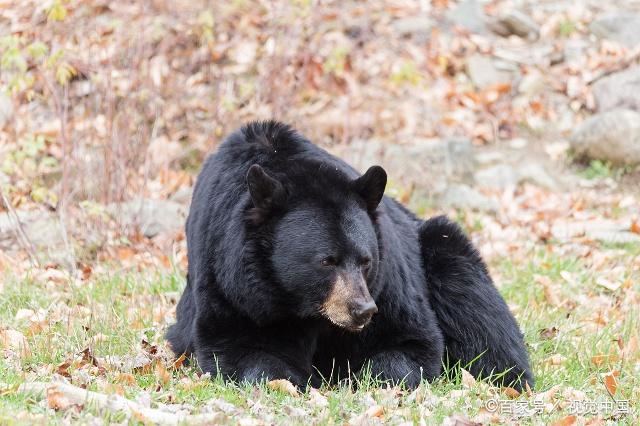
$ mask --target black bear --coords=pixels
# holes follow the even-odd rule
[[[444,364],[463,366],[476,376],[483,376],[519,388],[533,383],[523,337],[512,314],[494,286],[483,261],[459,226],[441,216],[423,222],[394,200],[383,195],[387,177],[382,167],[372,166],[361,177],[352,167],[311,143],[287,125],[274,121],[252,122],[231,134],[205,163],[196,183],[186,227],[188,251],[187,285],[177,307],[177,321],[166,334],[175,354],[194,354],[203,371],[237,381],[287,378],[299,386],[337,380],[365,371],[384,381],[416,387],[422,379],[431,380],[442,374]]]

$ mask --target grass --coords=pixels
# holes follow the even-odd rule
[[[363,377],[355,392],[348,385],[320,389],[320,396],[308,393],[296,397],[261,386],[225,384],[220,378],[203,379],[194,365],[173,370],[158,369],[157,364],[171,366],[171,359],[163,338],[164,330],[172,319],[174,303],[184,282],[179,273],[128,272],[97,275],[86,281],[50,280],[36,274],[5,278],[0,303],[0,321],[4,327],[21,331],[27,339],[32,354],[22,357],[5,352],[0,359],[0,424],[65,423],[72,421],[90,422],[95,416],[106,422],[131,421],[118,414],[101,412],[89,405],[79,410],[55,411],[46,407],[39,396],[15,392],[18,385],[26,381],[50,381],[59,372],[59,366],[89,347],[101,363],[116,360],[123,366],[107,368],[102,372],[90,365],[72,364],[66,374],[72,383],[102,393],[118,393],[130,399],[149,399],[154,404],[188,404],[195,413],[212,406],[227,410],[231,419],[254,418],[268,424],[341,424],[359,421],[359,416],[382,415],[372,420],[394,424],[411,423],[439,424],[450,415],[481,416],[484,422],[496,421],[547,424],[569,416],[568,401],[580,397],[595,401],[611,400],[603,383],[606,372],[619,371],[615,400],[629,400],[629,414],[612,420],[616,424],[638,424],[637,407],[640,385],[637,354],[620,355],[619,345],[626,345],[640,329],[638,304],[624,302],[626,294],[638,294],[638,270],[626,270],[620,279],[628,279],[632,286],[612,292],[597,285],[597,274],[591,265],[578,258],[559,258],[543,250],[532,254],[527,262],[519,263],[505,259],[494,266],[495,275],[500,277],[500,290],[514,310],[524,332],[537,382],[535,392],[541,392],[560,385],[553,401],[560,405],[550,412],[519,419],[507,413],[493,416],[486,409],[489,400],[503,400],[503,404],[534,404],[524,395],[513,401],[481,382],[463,385],[459,374],[424,385],[414,392],[386,388],[370,377]],[[46,319],[40,326],[18,315],[21,309],[46,310]],[[629,255],[639,253],[637,245],[621,248],[601,248],[611,251],[614,261],[625,262]],[[157,361],[136,367],[135,359],[143,354]],[[556,297],[551,302],[544,285],[550,286]]]
[[[579,170],[579,174],[585,178],[591,180],[601,180],[609,178],[618,181],[624,176],[633,173],[637,168],[629,165],[624,166],[614,165],[607,161],[595,159],[590,161]]]

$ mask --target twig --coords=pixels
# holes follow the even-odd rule
[[[192,425],[203,425],[222,424],[227,422],[227,416],[223,413],[208,413],[191,415],[167,412],[152,408],[148,408],[116,394],[108,395],[86,390],[66,383],[58,382],[31,382],[20,385],[17,390],[18,393],[41,393],[51,403],[57,400],[62,401],[69,406],[74,405],[91,406],[103,411],[125,415],[146,424],[167,425],[187,424]]]
[[[16,224],[16,232],[15,230],[16,237],[19,243],[27,253],[32,263],[32,265],[38,267],[39,263],[35,254],[35,249],[33,244],[28,236],[24,230],[22,224],[18,215],[13,208],[9,201],[4,194],[0,186],[0,198],[8,212],[8,216],[13,218]]]
[[[75,253],[70,243],[67,224],[67,212],[69,193],[69,163],[71,160],[70,146],[67,126],[68,122],[68,85],[63,86],[62,96],[50,80],[44,71],[42,74],[43,80],[48,89],[51,93],[55,108],[60,120],[60,135],[62,144],[63,154],[61,188],[58,212],[66,254],[70,269],[75,275],[76,269]]]
[[[610,69],[604,70],[588,79],[586,82],[587,85],[591,85],[597,81],[609,75],[627,68],[628,67],[637,60],[640,59],[640,46],[632,50],[630,55],[625,59],[619,62],[617,65]]]

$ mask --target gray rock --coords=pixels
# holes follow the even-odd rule
[[[526,139],[522,138],[516,138],[509,141],[509,146],[514,149],[523,149],[527,147],[528,146],[528,142]]]
[[[505,156],[503,152],[495,151],[490,151],[488,152],[479,152],[476,156],[476,160],[478,164],[482,166],[486,166],[499,163],[503,163],[505,160]]]
[[[142,233],[148,238],[153,238],[161,234],[168,235],[181,229],[184,225],[187,214],[187,206],[173,201],[145,199],[138,199],[127,202],[110,204],[106,210],[123,226],[128,227],[139,227]]]
[[[595,35],[600,38],[612,40],[620,43],[630,48],[634,47],[640,43],[640,15],[628,13],[629,14],[616,14],[610,15],[594,20],[589,26],[590,31]]]
[[[532,39],[538,38],[540,30],[538,24],[525,14],[516,10],[512,10],[490,23],[491,30],[500,35],[506,37],[512,35],[516,35],[520,37]]]
[[[640,243],[640,235],[634,233],[629,230],[631,226],[631,221],[626,221],[618,222],[607,219],[598,219],[585,221],[573,220],[558,220],[552,225],[551,232],[555,239],[564,240],[579,237],[585,237],[608,243]]]
[[[0,91],[0,129],[4,127],[12,118],[14,113],[13,104],[10,98],[2,91]]]
[[[475,180],[478,185],[482,187],[493,188],[503,188],[516,185],[518,183],[519,177],[515,170],[511,166],[504,164],[500,164],[478,171],[475,175]]]
[[[618,108],[630,109],[640,111],[640,64],[622,71],[614,73],[601,79],[594,84],[592,89],[598,110],[602,112]],[[638,31],[640,34],[640,27]]]
[[[629,231],[617,230],[594,230],[587,235],[591,238],[606,243],[617,244],[640,243],[640,235]]]
[[[446,17],[453,25],[461,27],[478,34],[483,34],[487,33],[486,22],[486,17],[477,1],[473,0],[467,0],[461,2],[455,7],[446,13]]]
[[[586,59],[585,51],[589,48],[590,44],[588,40],[580,39],[567,39],[564,45],[563,52],[563,57],[566,62],[572,64],[576,64],[583,63]]]
[[[408,144],[395,144],[373,140],[364,140],[354,141],[349,145],[331,148],[331,152],[363,171],[373,164],[379,164],[383,166],[394,180],[403,180],[416,182],[419,187],[434,193],[442,192],[450,182],[465,183],[471,183],[476,166],[475,153],[471,141],[467,139],[423,139],[417,138]]]
[[[499,207],[497,201],[485,196],[467,185],[461,184],[456,184],[448,187],[440,198],[440,202],[443,206],[450,207],[494,212],[498,211]]]
[[[443,143],[446,147],[445,163],[445,172],[448,177],[458,176],[460,181],[471,181],[473,178],[473,174],[476,164],[474,149],[470,139],[456,138],[447,140]]]
[[[16,221],[16,217],[12,214],[6,213],[0,213],[0,247],[4,250],[14,250],[27,243],[20,237],[20,226],[28,238],[28,242],[37,253],[46,255],[47,259],[51,259],[53,256],[61,260],[66,258],[64,233],[58,217],[52,213],[41,211],[21,211],[19,210],[14,213],[18,217],[19,225]]]
[[[536,71],[532,71],[532,72],[522,77],[518,85],[518,93],[528,97],[531,97],[543,91],[546,85],[545,79],[541,73]]]
[[[170,196],[170,200],[183,205],[188,205],[190,204],[193,191],[194,187],[183,187]]]
[[[586,120],[577,127],[570,138],[570,144],[577,155],[595,159],[606,160],[616,164],[624,164],[631,165],[640,163],[640,113],[631,110],[620,109],[595,115]]]
[[[558,186],[556,180],[541,163],[531,162],[521,165],[518,169],[518,182],[530,182],[536,185],[552,190],[556,190]]]
[[[433,21],[430,18],[422,16],[411,17],[401,18],[393,21],[392,25],[395,31],[401,36],[417,36],[421,38],[427,39],[430,35],[431,30],[434,25]]]
[[[479,54],[474,54],[468,58],[466,67],[467,69],[467,73],[472,82],[477,88],[482,89],[492,85],[504,83],[510,81],[511,77],[509,73],[498,69],[494,61],[487,57]]]

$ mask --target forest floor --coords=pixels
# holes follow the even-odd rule
[[[93,1],[0,1],[0,372],[0,424],[205,424],[474,424],[637,425],[640,415],[640,168],[627,162],[640,138],[637,123],[640,72],[639,3],[633,0],[616,2],[527,1],[317,2]],[[415,391],[383,386],[368,378],[357,384],[311,389],[303,393],[282,381],[255,386],[226,384],[173,357],[163,337],[184,284],[186,253],[183,224],[198,167],[225,135],[246,120],[273,117],[290,122],[313,141],[363,170],[375,162],[385,167],[390,177],[387,192],[424,218],[446,213],[464,227],[489,265],[493,279],[522,327],[536,380],[535,388],[523,393],[492,387],[464,373],[423,384]]]

